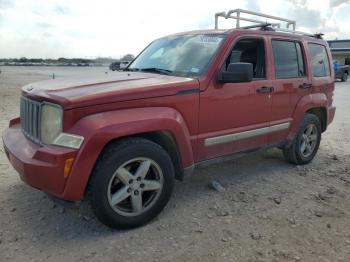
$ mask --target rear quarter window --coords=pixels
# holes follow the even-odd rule
[[[325,47],[321,45],[312,43],[309,43],[308,46],[311,60],[313,75],[315,77],[320,77],[329,76],[330,74],[329,60],[328,57],[327,52]]]

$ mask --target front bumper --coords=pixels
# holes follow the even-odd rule
[[[75,158],[78,150],[55,146],[43,146],[35,144],[28,140],[22,133],[19,121],[15,122],[17,123],[10,124],[10,128],[6,129],[3,135],[3,141],[5,152],[9,160],[24,182],[31,186],[62,198],[66,182],[63,173],[66,159]]]

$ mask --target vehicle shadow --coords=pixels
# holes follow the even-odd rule
[[[276,149],[272,149],[256,154],[245,156],[239,159],[198,169],[192,176],[188,177],[182,182],[176,182],[174,193],[168,205],[159,216],[145,227],[127,231],[110,229],[98,222],[89,209],[88,204],[84,201],[77,203],[70,203],[54,200],[40,191],[36,191],[22,183],[16,185],[11,191],[12,206],[17,210],[11,214],[11,226],[25,230],[30,239],[34,238],[45,243],[50,246],[58,242],[65,245],[84,239],[88,241],[96,241],[111,236],[135,236],[142,232],[151,231],[163,224],[177,223],[178,214],[182,214],[181,218],[191,217],[191,211],[207,209],[207,200],[214,199],[219,202],[222,197],[219,193],[208,186],[212,180],[218,180],[228,191],[243,188],[251,188],[252,190],[263,181],[276,181],[283,178],[286,172],[294,171],[295,167],[285,162],[280,151]]]

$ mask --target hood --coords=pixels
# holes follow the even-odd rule
[[[88,76],[47,80],[27,85],[22,88],[22,92],[24,96],[40,101],[46,101],[59,104],[65,109],[108,103],[155,97],[176,95],[179,91],[191,89],[199,88],[199,83],[197,79],[156,74],[136,72],[116,72],[118,73],[102,74]]]

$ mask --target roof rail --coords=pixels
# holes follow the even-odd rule
[[[323,33],[315,33],[317,34],[308,33],[300,31],[291,30],[282,28],[270,28],[269,31],[284,32],[294,34],[306,36],[313,37],[320,39],[322,39]],[[261,30],[266,30],[265,28],[261,27]]]
[[[245,14],[254,16],[262,18],[266,18],[274,20],[279,21],[278,23],[270,23],[273,27],[280,28],[281,26],[281,22],[287,23],[286,24],[286,28],[289,29],[290,25],[294,31],[296,27],[296,21],[279,17],[269,15],[261,13],[246,10],[240,9],[233,9],[235,10],[230,10],[226,13],[227,12],[219,12],[215,14],[215,29],[218,29],[218,17],[222,17],[226,19],[235,19],[236,21],[236,28],[241,28],[240,23],[241,21],[245,21],[254,23],[259,24],[265,24],[268,22],[264,21],[258,20],[247,17],[242,17],[242,14]]]
[[[251,11],[240,9],[233,9],[235,10],[230,10],[226,13],[227,12],[219,12],[215,14],[215,29],[218,29],[218,20],[220,16],[226,19],[236,19],[236,28],[249,29],[255,28],[259,28],[262,30],[270,31],[283,32],[312,37],[322,39],[323,34],[321,33],[314,34],[298,31],[296,31],[296,21],[284,18],[269,15]],[[253,19],[249,17],[242,17],[242,14],[246,14],[262,18],[266,18],[274,20],[279,21],[279,22],[270,23],[259,20]],[[255,24],[248,26],[241,27],[240,24],[241,21],[245,21],[250,22]],[[286,28],[281,28],[281,22],[285,23]]]
[[[262,30],[271,31],[276,29],[273,28],[276,28],[276,24],[272,23],[260,23],[262,24],[258,24],[249,26],[239,27],[241,29],[247,29],[260,28]]]

